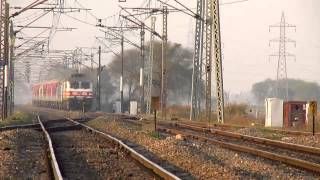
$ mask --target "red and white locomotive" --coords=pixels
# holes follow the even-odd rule
[[[34,84],[32,88],[33,94],[32,102],[34,106],[46,107],[53,108],[69,110],[83,110],[87,111],[91,108],[93,100],[93,84],[91,80],[84,74],[78,74],[80,73],[71,75],[71,77],[64,80],[54,80],[36,84]]]

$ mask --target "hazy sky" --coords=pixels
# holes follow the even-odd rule
[[[269,40],[274,39],[279,37],[279,29],[273,29],[269,33],[269,26],[280,22],[282,12],[284,12],[288,23],[298,26],[296,33],[294,29],[288,30],[287,35],[292,39],[297,41],[296,48],[292,45],[288,45],[288,51],[297,56],[296,61],[288,59],[288,78],[294,78],[320,83],[320,74],[318,70],[320,67],[320,0],[250,0],[242,3],[221,6],[221,17],[223,49],[223,67],[225,90],[233,93],[237,93],[250,90],[253,83],[269,78],[276,78],[277,59],[273,59],[269,62],[269,55],[278,51],[278,44],[274,43],[269,47]],[[103,34],[95,27],[78,22],[64,15],[60,15],[60,27],[74,27],[78,29],[71,32],[58,32],[55,36],[51,45],[51,49],[72,49],[83,46],[97,46],[94,36],[102,36]],[[169,26],[168,37],[170,41],[177,42],[189,47],[193,47],[192,34],[195,28],[190,25],[194,24],[192,18],[180,13],[171,13],[169,16]],[[92,14],[99,18],[103,18],[111,16],[119,12],[118,0],[77,0],[84,6],[92,9]],[[89,13],[83,12],[81,13],[73,13],[68,15],[81,19],[96,25],[96,21]],[[121,3],[121,6],[137,7],[142,4],[147,0],[127,0],[129,3]],[[14,5],[23,6],[33,1],[29,0],[8,0]],[[196,0],[179,0],[191,8],[195,8],[196,4]],[[50,25],[52,14],[38,23]],[[68,5],[76,5],[74,0],[65,0]],[[112,54],[103,55],[105,62],[111,58]],[[115,22],[115,18],[109,18],[107,22],[110,25]],[[157,31],[161,32],[161,24],[157,24]],[[230,2],[233,0],[225,0],[220,3]],[[157,20],[159,22],[163,19],[159,16]],[[27,13],[22,15],[18,19],[29,14]],[[167,2],[174,4],[173,0]],[[149,19],[145,24],[150,24]],[[134,36],[130,37],[134,40]]]

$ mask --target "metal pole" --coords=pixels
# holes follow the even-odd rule
[[[216,91],[217,105],[216,110],[217,108],[217,114],[218,122],[220,123],[224,123],[224,97],[223,80],[222,63],[221,42],[220,23],[219,4],[219,0],[214,0],[213,5],[212,3],[213,9],[213,30],[214,46],[215,64],[216,84]]]
[[[123,94],[123,76],[124,66],[123,68],[124,62],[124,38],[122,33],[121,40],[121,70],[120,85],[120,93],[121,109],[121,113],[124,113]]]
[[[9,49],[9,8],[9,4],[7,3],[5,3],[5,7],[4,26],[4,33],[3,31],[4,37],[3,41],[4,43],[4,58],[2,66],[3,76],[3,82],[2,86],[3,90],[2,95],[3,95],[2,100],[2,119],[3,119],[7,118],[8,112],[8,101],[7,103],[8,97],[7,87],[8,83],[8,67]],[[1,18],[3,18],[2,16]]]
[[[145,31],[144,26],[145,26],[142,22],[141,26],[141,30],[140,34],[141,38],[141,46],[140,44],[141,52],[141,61],[140,78],[141,95],[141,98],[140,107],[141,109],[141,113],[143,113],[145,112],[144,107],[144,67],[145,51]]]
[[[98,105],[97,110],[100,111],[101,109],[101,82],[100,78],[101,74],[101,46],[99,46],[98,54],[99,54],[98,70],[97,73],[97,90],[98,88],[97,95],[97,103]]]
[[[205,100],[206,114],[206,121],[209,121],[211,118],[211,110],[212,112],[211,105],[211,84],[212,62],[212,37],[213,33],[212,22],[212,17],[213,13],[212,8],[213,1],[218,1],[216,0],[207,0],[205,6],[205,15],[206,19],[205,24],[205,33],[206,31],[205,38],[205,44],[204,42],[205,48],[205,94],[206,102]]]
[[[201,89],[202,84],[201,79],[202,73],[200,69],[202,69],[203,45],[202,46],[203,40],[204,22],[203,18],[204,14],[203,7],[204,9],[204,1],[202,0],[197,0],[197,14],[200,16],[196,17],[195,38],[194,46],[193,67],[192,80],[191,99],[190,116],[190,120],[195,120],[199,116],[201,109],[200,110],[201,102],[201,93],[202,87]]]
[[[10,91],[11,100],[10,103],[10,115],[12,115],[14,111],[14,83],[15,85],[14,76],[14,54],[15,38],[16,38],[15,35],[13,28],[13,23],[11,20],[10,34],[11,38],[10,49],[10,88],[11,86]]]
[[[157,116],[156,113],[157,115],[157,111],[155,108],[154,110],[154,131],[157,132]]]
[[[154,54],[154,35],[155,27],[156,17],[152,16],[151,19],[151,26],[150,43],[149,55],[148,70],[148,75],[147,92],[147,108],[146,112],[149,114],[152,114],[151,108],[152,100],[152,95],[153,77],[153,72]]]
[[[4,81],[3,77],[4,69],[4,56],[5,52],[4,41],[5,37],[4,33],[5,19],[5,6],[6,0],[1,0],[0,9],[0,19],[1,17],[0,26],[0,112],[1,110],[0,115],[1,116],[0,119],[3,120],[4,120],[3,111],[4,108],[2,107],[4,106],[3,102],[4,94],[3,87]]]
[[[163,26],[162,45],[162,53],[161,70],[162,70],[161,75],[161,110],[162,116],[165,120],[166,118],[166,104],[167,86],[167,66],[166,68],[167,60],[167,19],[168,11],[167,6],[163,6]]]
[[[313,137],[315,134],[315,113],[313,113]]]

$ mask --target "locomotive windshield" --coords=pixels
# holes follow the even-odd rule
[[[81,88],[84,89],[90,89],[90,82],[86,81],[82,81],[81,84]]]
[[[77,81],[74,81],[70,82],[70,88],[75,89],[79,89],[80,87],[79,82]]]
[[[91,82],[89,81],[71,81],[70,84],[70,88],[75,89],[90,89],[91,87]]]

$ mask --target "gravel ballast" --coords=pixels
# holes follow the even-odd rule
[[[265,131],[262,129],[258,129],[253,127],[251,128],[242,128],[232,132],[236,132],[241,134],[253,136],[257,137],[261,137],[271,139],[292,143],[308,146],[316,147],[320,148],[320,136],[318,135],[314,136],[310,135],[291,135],[279,132],[275,132]]]
[[[26,129],[19,129],[13,130],[0,132],[0,176],[2,180],[2,178],[15,179],[49,179],[50,174],[48,167],[48,161],[46,151],[46,145],[45,140],[41,133],[34,130]]]
[[[115,135],[121,138],[126,139],[134,143],[139,144],[162,159],[169,162],[185,171],[190,173],[195,179],[277,179],[319,179],[320,176],[312,173],[279,163],[254,156],[229,150],[213,145],[205,143],[200,143],[195,141],[183,140],[179,140],[172,136],[160,138],[155,138],[153,134],[150,131],[142,129],[133,124],[111,120],[107,118],[98,118],[98,119],[88,122],[88,125],[101,130]]]

